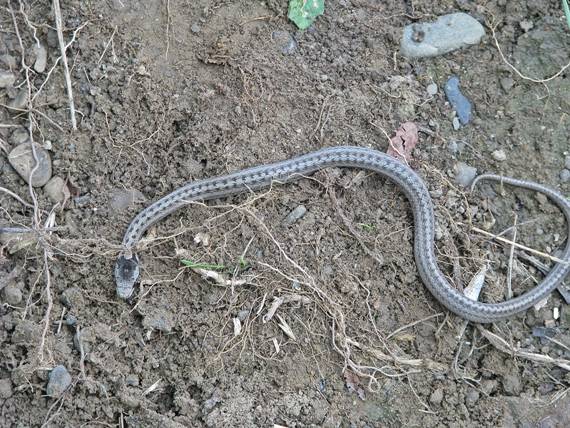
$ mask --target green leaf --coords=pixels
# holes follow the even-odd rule
[[[304,30],[308,28],[318,16],[324,14],[324,0],[290,0],[289,5],[288,18],[296,24],[300,30]]]
[[[570,7],[567,0],[562,0],[562,5],[566,18],[567,23],[569,28],[570,28]]]

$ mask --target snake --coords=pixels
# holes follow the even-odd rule
[[[471,190],[481,181],[493,181],[541,193],[560,208],[565,217],[568,231],[565,248],[541,283],[513,298],[497,303],[487,303],[469,298],[451,284],[438,266],[435,251],[435,221],[433,203],[426,184],[418,174],[405,163],[385,153],[370,148],[347,146],[338,146],[323,149],[283,161],[253,167],[226,175],[190,182],[149,205],[137,214],[129,225],[123,239],[121,251],[116,262],[114,272],[118,297],[127,300],[131,297],[140,272],[139,259],[135,248],[147,229],[166,216],[191,203],[223,198],[236,194],[254,191],[269,186],[274,182],[285,183],[300,179],[328,167],[343,167],[369,170],[387,178],[403,191],[412,208],[414,223],[414,258],[420,278],[436,300],[453,313],[466,320],[478,323],[490,323],[511,317],[535,305],[549,295],[566,277],[570,271],[570,202],[562,195],[549,187],[533,182],[490,174],[479,175],[472,183]]]

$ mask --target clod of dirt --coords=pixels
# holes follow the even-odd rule
[[[293,36],[289,32],[285,31],[274,31],[272,34],[272,39],[279,51],[285,55],[290,55],[294,53],[297,48],[297,43]]]
[[[29,133],[27,129],[23,127],[17,127],[12,133],[9,140],[12,145],[15,146],[19,145],[28,141],[29,139]]]
[[[11,151],[8,157],[9,163],[24,180],[29,184],[30,174],[35,165],[35,161],[30,144],[20,144]],[[51,158],[48,152],[40,146],[34,143],[34,146],[38,160],[38,165],[32,177],[32,187],[38,187],[43,186],[50,180],[52,173],[52,167]]]
[[[53,398],[57,398],[61,396],[70,385],[72,380],[71,376],[67,370],[63,365],[56,366],[51,372],[50,371],[48,384],[46,390],[46,395],[47,395]]]
[[[18,114],[22,112],[20,111],[25,109],[28,103],[28,91],[24,89],[21,89],[18,94],[13,100],[9,102],[8,107],[13,110],[13,113]]]
[[[477,390],[473,389],[470,389],[467,393],[465,398],[465,402],[468,407],[470,407],[474,406],[479,399],[480,398],[480,394]]]
[[[455,171],[455,181],[462,186],[466,187],[470,186],[477,174],[477,169],[466,164],[460,161],[456,166]]]
[[[60,299],[62,304],[64,304],[67,308],[71,309],[72,308],[76,310],[81,309],[84,305],[84,300],[82,292],[79,288],[75,287],[71,287],[63,291]]]
[[[66,185],[64,180],[60,177],[55,176],[50,179],[44,187],[44,190],[52,202],[57,203],[62,203],[70,197],[70,192]]]
[[[504,150],[500,149],[501,150],[496,150],[492,152],[492,157],[497,161],[501,162],[506,160],[507,158],[506,154]]]
[[[521,380],[519,376],[515,374],[509,374],[504,377],[503,382],[503,388],[506,394],[516,396],[520,395],[522,388]]]
[[[14,73],[7,71],[0,71],[0,88],[2,88],[11,87],[14,83],[16,79],[16,77]]]
[[[431,57],[441,55],[471,45],[477,44],[485,34],[483,26],[475,19],[469,15],[464,13],[456,13],[442,16],[436,22],[413,24],[406,26],[403,33],[400,50],[402,55],[409,58]]]
[[[173,315],[168,311],[164,309],[156,308],[151,308],[145,315],[142,322],[144,327],[148,329],[152,329],[161,331],[165,333],[170,333],[174,325]]]
[[[12,384],[11,380],[6,378],[7,379],[0,379],[0,399],[7,399],[11,397],[13,392],[12,389]]]
[[[3,301],[10,305],[15,306],[19,304],[22,300],[22,292],[17,286],[13,285],[7,285],[2,291]]]
[[[41,332],[41,327],[28,320],[21,320],[16,326],[13,334],[12,335],[12,343],[16,344],[27,345],[32,345],[38,342]]]

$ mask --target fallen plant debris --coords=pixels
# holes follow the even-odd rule
[[[412,122],[404,122],[396,132],[396,135],[390,139],[390,144],[386,153],[398,159],[407,164],[411,161],[411,156],[413,150],[419,142],[418,128],[416,124]]]

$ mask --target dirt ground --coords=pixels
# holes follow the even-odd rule
[[[531,82],[555,75],[570,59],[570,35],[558,0],[425,1],[328,0],[324,14],[308,31],[297,31],[286,15],[286,0],[169,0],[146,2],[130,0],[61,1],[65,42],[76,39],[67,51],[78,129],[73,129],[51,2],[5,1],[0,11],[0,68],[16,73],[14,86],[0,89],[0,102],[4,107],[29,88],[33,110],[0,108],[0,186],[33,203],[27,184],[8,164],[8,154],[31,128],[33,140],[50,152],[54,175],[66,180],[69,195],[63,207],[55,206],[41,187],[36,188],[37,211],[0,191],[0,226],[45,229],[40,235],[4,234],[0,251],[0,283],[15,271],[10,290],[0,292],[0,427],[64,426],[269,427],[491,426],[554,427],[570,425],[570,376],[563,363],[570,360],[570,310],[556,291],[543,306],[509,320],[481,328],[449,314],[422,285],[412,256],[413,220],[406,198],[391,182],[356,170],[332,169],[296,183],[182,209],[152,228],[141,245],[142,283],[129,303],[117,298],[112,270],[130,219],[146,205],[191,180],[210,177],[336,145],[357,145],[386,151],[388,138],[403,122],[412,121],[424,129],[411,163],[428,185],[436,207],[438,262],[455,286],[463,289],[487,262],[489,268],[481,300],[504,300],[507,275],[511,269],[515,295],[544,278],[519,250],[509,264],[510,248],[477,232],[475,227],[498,234],[518,222],[516,242],[551,255],[564,245],[567,230],[560,212],[539,195],[484,185],[471,194],[454,181],[459,162],[490,172],[537,181],[569,195],[570,183],[562,178],[570,131],[570,83],[567,70],[546,82]],[[436,58],[409,60],[397,54],[404,25],[463,10],[488,25],[481,44]],[[453,111],[441,89],[451,74],[460,76],[462,89],[474,104],[474,121],[457,131],[452,126]],[[205,280],[180,263],[182,258],[220,266],[226,279],[244,282],[222,285]],[[46,396],[49,373],[58,364],[67,367],[72,383],[60,397]],[[35,72],[34,36],[47,47],[47,70]],[[525,77],[515,72],[500,55],[491,30],[493,25],[503,54]],[[540,355],[545,362],[530,361],[513,349]],[[300,205],[307,209],[300,219],[287,218]],[[433,82],[440,88],[434,96],[425,89]],[[275,302],[283,302],[272,318],[268,313]],[[16,252],[9,240],[18,237],[21,249]]]

